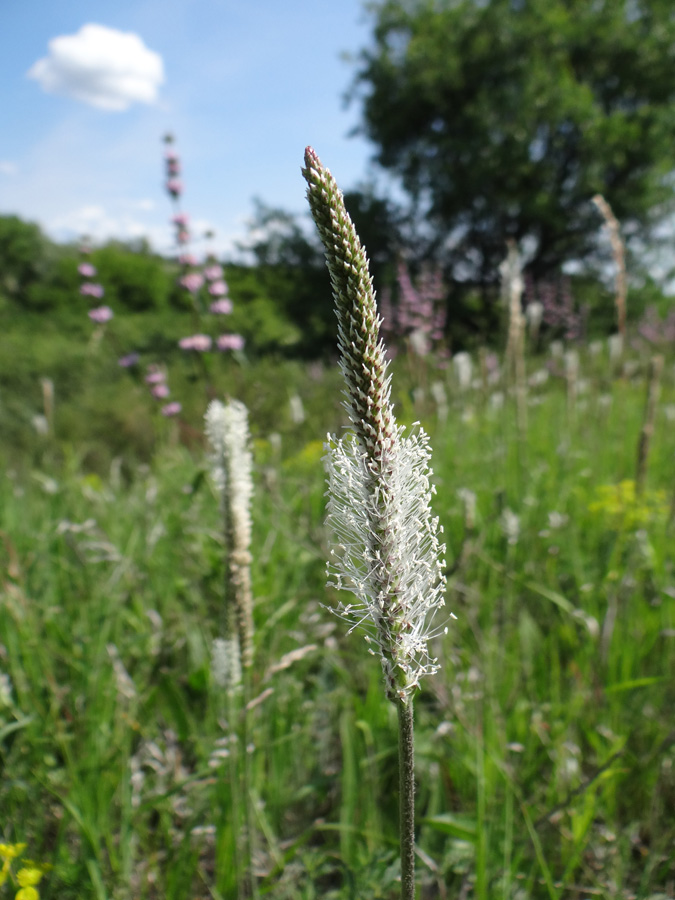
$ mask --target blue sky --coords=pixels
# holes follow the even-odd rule
[[[346,108],[342,99],[352,80],[354,67],[340,58],[343,53],[355,54],[370,41],[370,24],[360,0],[132,0],[21,0],[0,3],[0,31],[5,39],[0,61],[0,214],[14,214],[39,223],[52,238],[69,241],[87,232],[95,238],[147,236],[160,253],[172,250],[171,205],[164,191],[162,134],[173,132],[183,168],[183,209],[191,215],[193,231],[216,230],[216,249],[227,252],[246,235],[255,196],[268,205],[298,212],[305,209],[304,184],[300,171],[305,144],[312,144],[345,190],[372,176],[372,148],[360,137],[348,137],[360,117],[357,102]]]

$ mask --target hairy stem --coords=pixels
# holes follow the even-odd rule
[[[399,802],[401,881],[401,900],[415,900],[415,837],[414,778],[414,740],[413,707],[412,698],[397,703],[399,732]]]

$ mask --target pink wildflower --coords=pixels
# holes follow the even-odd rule
[[[180,280],[180,284],[191,292],[197,292],[202,286],[204,282],[203,276],[195,272],[184,275]]]
[[[166,382],[166,374],[162,371],[156,370],[148,373],[145,378],[146,383],[152,385],[157,385]]]
[[[167,162],[172,161],[177,161],[179,158],[178,152],[169,146],[165,151],[164,156]]]
[[[219,281],[215,281],[210,285],[208,289],[210,294],[214,296],[222,296],[228,293],[228,289],[227,285],[224,281],[220,280]]]
[[[179,347],[184,350],[193,350],[201,352],[207,351],[211,349],[212,340],[208,335],[200,334],[193,335],[183,338],[179,341]]]
[[[91,296],[99,299],[104,296],[104,289],[102,285],[94,283],[86,282],[80,286],[80,293],[85,296]]]
[[[183,186],[181,181],[177,178],[172,177],[167,180],[166,187],[167,191],[176,199],[181,194],[183,190]]]
[[[95,267],[89,263],[81,263],[78,267],[78,273],[84,277],[90,278],[93,277],[98,273]]]
[[[233,350],[242,350],[245,345],[245,340],[241,335],[233,334],[227,334],[217,337],[217,348],[222,351]]]
[[[102,306],[91,310],[90,310],[88,314],[91,320],[96,323],[101,324],[105,323],[113,318],[113,312],[111,308],[107,306]]]
[[[189,222],[189,213],[178,213],[173,216],[171,221],[175,224],[181,226],[187,226]]]
[[[153,397],[157,399],[164,399],[170,395],[170,390],[167,384],[163,383],[158,383],[153,386],[151,392]]]
[[[161,409],[161,413],[166,417],[172,417],[180,413],[182,408],[181,404],[175,401],[165,405]]]
[[[214,301],[210,306],[210,312],[216,314],[228,314],[232,312],[233,305],[229,299],[224,298]]]
[[[188,253],[183,253],[178,258],[179,263],[184,266],[196,266],[198,262],[196,257],[192,254]]]
[[[217,281],[222,278],[223,274],[223,268],[219,265],[210,265],[204,269],[204,275],[208,281]]]
[[[184,228],[179,228],[176,234],[176,239],[178,244],[185,244],[189,243],[190,237],[189,231]]]

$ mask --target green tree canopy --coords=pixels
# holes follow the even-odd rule
[[[10,297],[14,300],[20,302],[24,299],[24,291],[45,275],[54,257],[53,248],[50,241],[44,236],[38,225],[26,222],[15,216],[0,216],[0,293]]]
[[[590,257],[601,222],[590,201],[594,194],[602,192],[625,227],[643,235],[650,224],[666,215],[672,200],[675,136],[675,11],[670,0],[431,0],[380,0],[369,7],[374,18],[373,44],[360,54],[354,89],[363,101],[362,131],[377,145],[377,162],[401,176],[405,188],[422,203],[458,277],[485,284],[494,279],[508,238],[527,239],[533,250],[532,271],[539,278],[569,260]]]
[[[98,270],[97,280],[101,281],[106,291],[106,301],[114,307],[118,305],[133,313],[154,309],[158,310],[166,307],[173,292],[179,293],[176,287],[176,274],[171,271],[162,257],[152,254],[147,244],[140,242],[127,244],[117,241],[110,241],[94,251],[91,258]]]

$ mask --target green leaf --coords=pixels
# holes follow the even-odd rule
[[[645,677],[628,680],[605,688],[607,694],[619,693],[637,688],[649,686],[667,681],[667,677],[655,676]]]
[[[443,813],[432,817],[424,818],[419,820],[420,824],[428,825],[434,829],[450,836],[473,843],[477,842],[477,827],[475,819],[467,815],[448,813]]]

